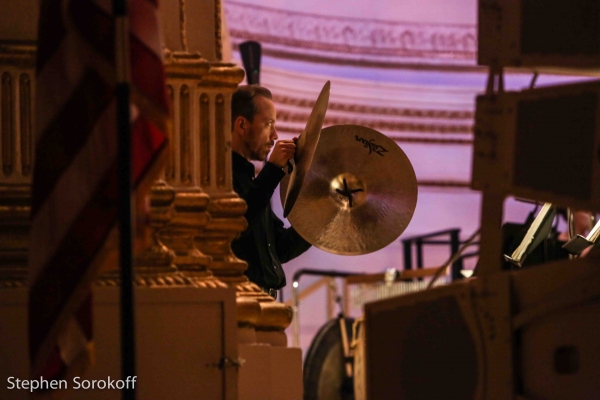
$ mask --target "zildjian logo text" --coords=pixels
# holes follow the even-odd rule
[[[375,143],[374,144],[374,139],[367,140],[367,139],[360,137],[357,134],[355,137],[357,141],[358,141],[364,145],[364,147],[369,148],[369,154],[376,153],[381,156],[385,155],[383,153],[389,152],[384,147]]]

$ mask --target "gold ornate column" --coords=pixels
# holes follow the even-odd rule
[[[29,231],[30,225],[29,220],[31,197],[30,191],[33,151],[34,111],[35,45],[0,40],[0,157],[2,168],[0,175],[0,287],[20,287],[25,285],[27,273],[27,256]]]
[[[208,120],[209,109],[203,100],[203,95],[198,88],[199,84],[207,74],[209,69],[208,61],[197,54],[182,51],[174,52],[166,51],[165,65],[168,85],[172,97],[174,126],[171,136],[163,178],[174,188],[174,214],[172,220],[160,231],[160,238],[165,245],[176,253],[174,261],[178,270],[201,287],[225,287],[223,283],[216,280],[208,269],[211,257],[203,253],[195,246],[194,238],[201,233],[210,220],[210,215],[207,210],[210,199],[200,185],[199,165],[202,161],[202,137],[197,134],[204,120]]]
[[[291,308],[275,302],[258,287],[250,282],[243,273],[247,267],[246,263],[234,256],[230,244],[247,226],[244,216],[246,204],[233,190],[232,182],[230,134],[231,128],[231,95],[243,78],[243,71],[235,65],[223,62],[224,46],[230,45],[223,42],[221,0],[200,3],[183,0],[166,0],[165,12],[162,16],[166,37],[167,56],[166,61],[168,82],[172,89],[176,132],[180,132],[171,140],[172,148],[166,171],[166,180],[177,189],[184,183],[200,189],[210,197],[206,210],[211,217],[194,239],[195,247],[210,258],[208,268],[219,280],[236,289],[238,308],[238,325],[256,327],[258,340],[281,345],[286,343],[284,331],[291,321],[292,315]],[[185,131],[193,133],[193,137],[186,137]],[[188,115],[193,117],[188,123]]]
[[[286,346],[287,339],[283,330],[291,323],[292,315],[291,308],[275,301],[256,285],[248,281],[247,277],[243,274],[247,267],[246,263],[235,256],[231,249],[231,242],[246,228],[247,224],[243,216],[246,210],[246,203],[233,191],[232,178],[231,145],[231,95],[243,77],[241,69],[231,63],[212,62],[207,77],[201,83],[207,103],[214,109],[210,120],[201,122],[200,136],[208,139],[200,149],[210,158],[200,164],[201,185],[211,198],[207,209],[212,218],[201,234],[194,239],[198,247],[205,253],[213,257],[208,267],[218,279],[236,288],[239,309],[258,301],[261,310],[260,317],[255,323],[257,341]]]
[[[175,253],[165,246],[160,239],[160,232],[166,224],[172,220],[174,212],[173,204],[175,199],[175,192],[164,180],[160,180],[155,183],[150,192],[150,214],[149,216],[151,228],[146,230],[147,236],[145,242],[149,244],[144,250],[137,254],[135,262],[136,281],[140,284],[151,286],[188,285],[192,284],[191,281],[179,273],[174,262],[176,257]]]

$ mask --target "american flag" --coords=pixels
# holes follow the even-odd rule
[[[117,219],[117,155],[118,139],[116,105],[115,19],[113,15],[112,0],[41,0],[36,71],[36,149],[32,189],[32,224],[29,259],[30,283],[29,306],[29,339],[32,374],[34,378],[56,379],[79,374],[89,364],[92,348],[92,310],[91,283],[100,268],[99,255]],[[166,144],[169,108],[167,97],[158,22],[158,5],[156,0],[128,0],[130,34],[132,158],[133,180],[137,188],[148,185],[158,167],[158,158]]]

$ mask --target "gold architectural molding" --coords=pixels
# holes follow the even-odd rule
[[[179,158],[180,162],[179,175],[179,182],[186,187],[192,185],[193,163],[193,154],[192,137],[190,111],[191,113],[191,106],[190,89],[188,85],[184,83],[179,87],[179,111],[175,118],[179,118]]]
[[[35,62],[36,46],[27,43],[0,41],[0,141],[2,149],[0,156],[3,171],[0,175],[0,183],[29,184],[31,178],[33,154],[33,139],[34,117],[33,113],[34,101]]]
[[[200,144],[199,142],[200,160],[200,185],[203,187],[209,187],[211,183],[211,177],[212,173],[211,162],[210,137],[211,139],[210,128],[210,96],[206,93],[201,93],[199,101],[199,136]]]
[[[247,223],[243,216],[247,207],[245,202],[237,196],[226,196],[220,198],[214,194],[208,206],[208,211],[212,218],[203,231],[202,235],[195,238],[195,243],[202,252],[211,255],[211,261],[209,267],[214,274],[221,280],[229,284],[241,282],[247,282],[247,278],[243,274],[247,267],[246,262],[239,259],[234,255],[231,249],[231,241],[237,237],[247,226]]]
[[[2,170],[5,176],[10,176],[15,168],[16,150],[15,109],[15,94],[13,90],[14,84],[13,78],[11,73],[4,71],[0,78],[0,97],[1,109],[0,113],[1,125],[0,124],[2,140]]]
[[[0,271],[0,289],[10,289],[23,288],[27,286],[27,277],[22,268],[8,268],[2,267]]]
[[[207,60],[199,53],[191,53],[176,51],[165,50],[165,64],[168,74],[168,78],[175,79],[194,79],[204,87],[235,88],[244,77],[244,71],[235,64],[231,63],[211,63]]]
[[[152,271],[137,270],[134,275],[133,283],[137,286],[142,287],[168,287],[191,286],[196,286],[190,279],[180,275],[172,275],[163,271],[152,270]],[[120,282],[121,282],[118,271],[101,273],[94,281],[93,284],[100,287],[111,287],[120,286]]]
[[[221,16],[222,10],[222,4],[221,0],[214,0],[214,13],[215,35],[215,55],[217,60],[223,60],[223,52],[222,45],[223,47],[222,38],[222,20]]]
[[[290,325],[293,318],[293,313],[292,308],[278,302],[273,301],[270,299],[259,300],[261,311],[260,319],[258,321],[256,325],[259,330],[269,331],[272,330],[284,330]]]
[[[26,285],[27,277],[27,255],[29,239],[31,191],[28,185],[4,185],[0,187],[1,198],[0,201],[0,287],[22,287]]]
[[[174,211],[173,217],[160,231],[159,237],[161,242],[175,253],[174,262],[180,272],[187,277],[196,281],[209,280],[213,279],[212,273],[207,268],[210,262],[211,258],[197,249],[194,243],[194,237],[201,234],[202,230],[210,220],[210,216],[206,210],[210,197],[196,188],[175,188],[175,195],[173,203]]]
[[[243,327],[250,327],[254,329],[257,325],[260,319],[261,311],[260,304],[256,299],[249,297],[244,296],[240,296],[238,291],[236,297],[237,313],[238,326]]]
[[[216,155],[216,186],[218,191],[227,191],[227,175],[229,171],[227,167],[227,162],[228,152],[224,150],[227,149],[227,142],[225,133],[224,134],[216,135],[215,142],[215,146],[217,150]],[[226,127],[231,126],[227,123],[230,119],[230,113],[226,111],[225,97],[224,97],[223,93],[218,93],[215,97],[215,131],[226,133]]]
[[[179,0],[179,11],[180,33],[180,37],[181,47],[184,52],[188,51],[186,32],[185,6],[185,0]]]
[[[202,57],[201,53],[190,53],[186,52],[165,50],[165,57],[164,62],[168,80],[173,79],[200,79],[207,75],[210,65],[209,61]]]
[[[25,176],[29,176],[32,171],[32,150],[33,146],[32,111],[32,106],[33,102],[32,95],[32,80],[27,73],[21,73],[19,77],[19,107],[20,111],[19,116],[19,122],[20,129],[19,133],[20,137],[21,169],[21,173]]]
[[[209,74],[203,79],[203,86],[233,89],[237,88],[238,84],[243,80],[245,74],[244,71],[235,64],[231,63],[211,63]]]
[[[0,41],[0,65],[5,66],[9,66],[22,69],[29,69],[33,70],[35,67],[35,63],[36,45],[33,43],[28,43],[9,41]]]
[[[235,256],[231,249],[231,241],[246,228],[247,223],[243,216],[247,205],[233,190],[231,176],[230,121],[230,109],[231,95],[244,76],[243,70],[234,64],[215,62],[210,64],[198,54],[167,53],[167,79],[175,99],[174,114],[180,119],[176,126],[173,142],[177,144],[177,150],[171,154],[172,158],[167,179],[174,173],[176,178],[171,182],[178,194],[185,190],[195,190],[208,200],[197,199],[186,207],[199,206],[197,216],[207,214],[206,220],[193,237],[193,248],[210,258],[206,259],[207,273],[214,274],[215,280],[197,280],[200,271],[195,272],[175,260],[179,270],[197,284],[220,283],[236,289],[239,327],[274,332],[272,336],[264,337],[266,343],[278,344],[285,343],[283,330],[291,323],[291,308],[276,302],[248,279],[243,273],[247,267],[246,263]],[[192,185],[187,188],[183,187],[177,168],[186,162],[185,150],[189,143],[195,146],[192,154],[200,159],[194,159]],[[181,233],[171,221],[161,232],[161,236],[168,247],[178,252],[177,246],[181,246]],[[181,97],[181,88],[185,85],[191,93],[189,107],[185,97]],[[189,130],[193,136],[182,145],[182,130]],[[180,226],[185,224],[185,213],[176,213],[174,219],[179,218]],[[186,232],[186,251],[193,251]]]

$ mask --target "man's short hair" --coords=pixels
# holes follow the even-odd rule
[[[232,128],[237,117],[241,116],[247,119],[248,121],[253,122],[253,117],[260,112],[259,108],[256,103],[255,98],[257,96],[262,96],[269,99],[272,99],[272,94],[267,88],[254,84],[252,85],[247,85],[239,86],[237,90],[233,93],[231,106],[232,114]]]

